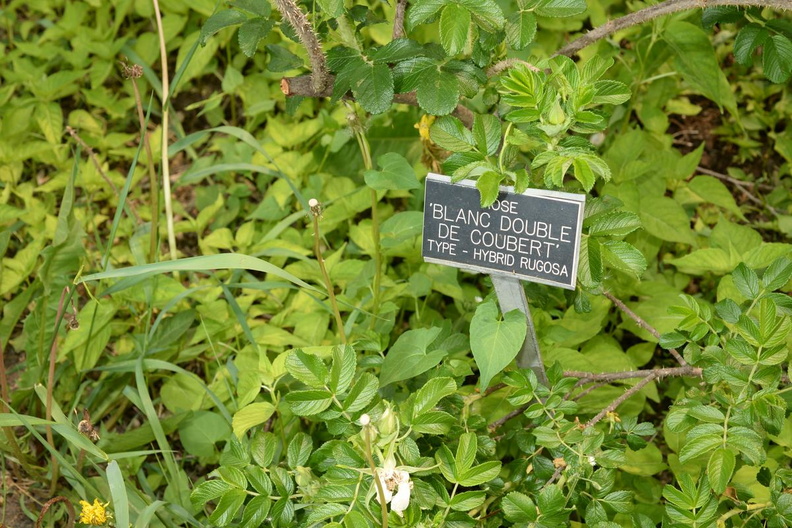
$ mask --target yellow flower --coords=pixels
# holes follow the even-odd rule
[[[108,503],[101,504],[96,498],[93,504],[88,503],[87,501],[81,500],[79,502],[82,507],[80,515],[80,523],[88,525],[100,526],[105,525],[112,515],[106,512],[105,508],[110,504]]]
[[[435,116],[426,114],[421,117],[420,122],[413,126],[418,129],[421,139],[425,141],[430,141],[430,128],[435,120]]]

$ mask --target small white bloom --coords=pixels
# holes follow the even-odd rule
[[[317,199],[313,198],[311,198],[308,202],[309,207],[313,208],[319,205],[319,201]]]
[[[370,416],[367,414],[362,414],[359,419],[360,425],[365,427],[366,426],[370,424],[371,420]]]
[[[386,503],[390,503],[391,509],[401,516],[403,511],[408,507],[413,484],[407,471],[399,470],[395,469],[395,460],[391,455],[383,462],[383,467],[378,469],[377,473],[383,492]],[[379,492],[375,495],[379,503]]]
[[[481,296],[475,296],[474,298],[475,302],[480,303],[484,300],[483,299]]]
[[[595,467],[597,465],[596,460],[594,456],[589,456],[588,459],[588,461],[592,467]]]

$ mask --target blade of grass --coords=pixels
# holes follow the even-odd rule
[[[220,269],[244,269],[276,275],[309,290],[321,293],[321,291],[282,269],[270,263],[252,256],[234,253],[223,253],[225,254],[210,255],[186,258],[172,261],[155,263],[129,267],[97,273],[81,277],[77,283],[113,278],[120,278],[131,277],[151,273],[168,273],[174,271],[208,271]]]
[[[129,505],[124,478],[117,461],[113,460],[108,465],[106,471],[107,478],[113,505],[116,526],[125,527],[129,527]]]
[[[136,362],[135,369],[135,378],[141,405],[148,422],[152,428],[158,447],[162,451],[167,470],[168,482],[174,486],[177,498],[182,499],[180,476],[177,463],[174,456],[165,434],[159,422],[159,418],[155,409],[148,390],[143,370],[143,355],[141,355]]]
[[[157,500],[147,506],[140,514],[137,519],[135,524],[135,528],[148,528],[156,512],[161,506],[165,505],[164,501]]]

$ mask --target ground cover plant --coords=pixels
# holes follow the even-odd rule
[[[502,526],[792,526],[792,419],[789,415],[789,359],[792,276],[792,131],[789,127],[792,35],[788,1],[438,0],[356,3],[247,0],[180,2],[54,0],[3,3],[0,62],[0,428],[0,526]],[[483,206],[493,203],[500,185],[566,190],[588,196],[576,291],[525,283],[548,382],[513,364],[525,334],[525,317],[517,311],[500,314],[489,278],[421,261],[422,186],[428,171],[476,181]]]

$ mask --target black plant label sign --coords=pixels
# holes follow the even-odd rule
[[[461,268],[470,271],[506,275],[529,281],[570,289],[575,289],[584,210],[585,195],[532,189],[520,194],[512,192],[503,186],[497,200],[491,207],[480,208],[480,195],[473,181],[467,180],[452,184],[449,177],[430,173],[426,180],[425,192],[422,254],[425,261]]]

